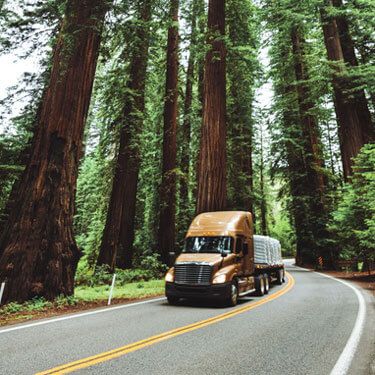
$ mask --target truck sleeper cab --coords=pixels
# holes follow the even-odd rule
[[[186,235],[184,249],[177,259],[174,266],[166,273],[166,296],[170,304],[175,304],[181,298],[192,298],[219,299],[231,306],[237,305],[237,298],[256,291],[260,294],[268,293],[269,277],[266,272],[257,274],[254,260],[253,229],[252,217],[249,212],[237,211],[224,211],[222,212],[209,212],[198,215],[193,221]]]

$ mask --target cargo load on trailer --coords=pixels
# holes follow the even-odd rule
[[[253,235],[253,223],[251,213],[242,211],[223,211],[199,214],[193,221],[187,233],[183,250],[176,260],[174,265],[166,274],[166,295],[170,303],[174,304],[181,298],[210,298],[221,299],[228,305],[235,305],[239,297],[255,292],[259,295],[268,294],[270,283],[275,279],[280,284],[284,281],[285,275],[284,267],[281,256],[281,249],[279,241],[270,237]]]

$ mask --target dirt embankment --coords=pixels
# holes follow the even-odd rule
[[[337,278],[342,279],[353,282],[362,288],[371,292],[375,297],[375,271],[373,271],[369,274],[368,272],[334,271],[318,271]]]

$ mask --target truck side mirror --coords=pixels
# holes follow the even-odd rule
[[[243,247],[242,251],[244,255],[247,255],[248,253],[248,245],[247,243],[243,243]]]

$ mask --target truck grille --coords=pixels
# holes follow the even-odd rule
[[[187,284],[192,285],[196,284],[205,285],[210,284],[211,277],[212,271],[212,266],[200,264],[190,263],[175,264],[175,282],[181,284]]]

